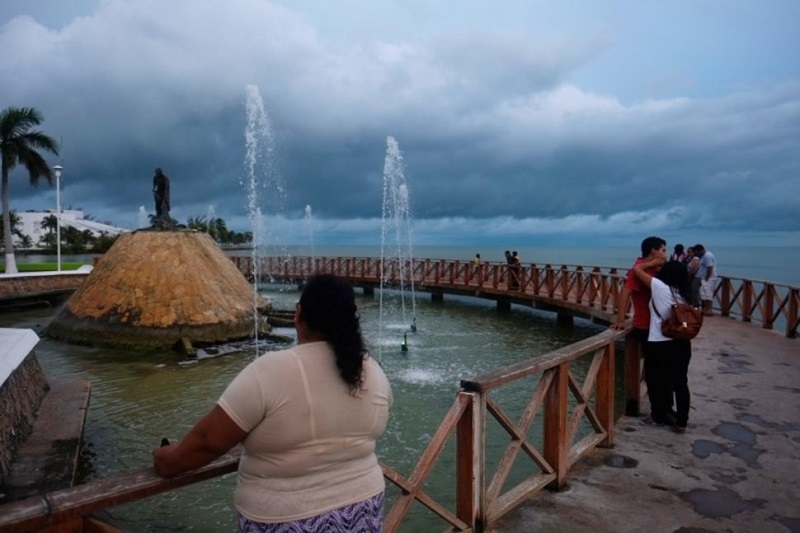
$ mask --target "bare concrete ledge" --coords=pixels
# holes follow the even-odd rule
[[[77,379],[51,379],[49,391],[42,402],[31,433],[18,450],[3,488],[0,503],[6,503],[49,492],[70,487],[74,483],[91,389],[89,381]]]

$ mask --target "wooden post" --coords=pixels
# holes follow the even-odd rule
[[[762,328],[767,329],[773,329],[774,315],[775,299],[774,297],[775,293],[774,284],[765,283],[763,291],[764,295],[764,304],[762,313],[763,317]]]
[[[555,372],[555,376],[546,394],[544,410],[544,457],[554,470],[557,478],[548,486],[556,490],[564,487],[566,483],[566,477],[568,462],[567,437],[568,383],[568,363],[564,363],[545,372]]]
[[[625,412],[627,416],[637,416],[640,414],[641,386],[641,363],[640,344],[630,331],[625,338],[625,395],[626,399],[625,408]]]
[[[476,531],[482,531],[485,526],[486,513],[485,488],[483,479],[485,468],[485,407],[482,394],[462,391],[458,395],[469,396],[469,402],[457,425],[456,478],[456,516]]]
[[[786,323],[786,331],[785,333],[787,338],[796,338],[797,334],[798,320],[798,304],[800,301],[800,289],[791,288],[787,296],[789,304]]]
[[[753,295],[753,291],[752,282],[748,280],[742,280],[742,312],[742,322],[751,322],[751,314]]]
[[[570,326],[574,325],[574,318],[573,314],[569,311],[563,310],[557,311],[557,318],[556,322],[558,326]]]
[[[614,413],[615,343],[611,342],[604,349],[603,357],[601,365],[598,371],[596,390],[596,413],[600,422],[607,432],[606,437],[598,446],[610,448],[613,447],[614,433]]]
[[[731,282],[728,278],[722,277],[721,280],[721,299],[720,303],[721,307],[721,316],[730,316],[731,300],[731,295],[732,289]]]

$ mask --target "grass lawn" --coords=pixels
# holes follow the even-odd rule
[[[45,263],[17,263],[17,268],[19,272],[42,272],[57,271],[57,262],[47,262]],[[61,262],[61,270],[76,270],[85,263],[80,262]],[[0,272],[5,272],[5,263],[0,261]]]

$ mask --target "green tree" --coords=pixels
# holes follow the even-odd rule
[[[55,140],[40,131],[31,129],[43,121],[41,113],[33,108],[9,107],[0,112],[0,151],[2,159],[2,182],[0,192],[2,199],[2,206],[4,226],[3,239],[5,250],[6,273],[18,273],[14,252],[14,245],[11,228],[9,205],[9,174],[18,165],[24,166],[28,173],[30,184],[35,187],[43,176],[52,185],[53,171],[42,156],[37,150],[44,150],[58,156],[58,146]]]
[[[103,232],[100,236],[95,239],[94,248],[91,250],[95,253],[103,253],[107,252],[116,241],[119,235],[109,235]]]
[[[17,242],[20,248],[24,250],[30,250],[33,246],[33,242],[32,238],[28,235],[23,234]]]
[[[9,216],[12,235],[17,237],[21,239],[26,236],[22,232],[20,228],[21,219],[19,215],[12,209]],[[4,233],[5,223],[5,215],[0,218],[0,233]]]

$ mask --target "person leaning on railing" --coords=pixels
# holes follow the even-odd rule
[[[156,474],[167,478],[208,464],[238,443],[243,443],[234,500],[240,531],[378,531],[382,530],[385,481],[374,450],[376,441],[385,430],[393,397],[389,383],[379,364],[367,354],[364,344],[353,288],[347,281],[331,275],[316,275],[309,280],[296,307],[294,322],[297,332],[297,345],[290,349],[266,354],[249,364],[226,389],[212,410],[197,422],[181,442],[152,450]]]

